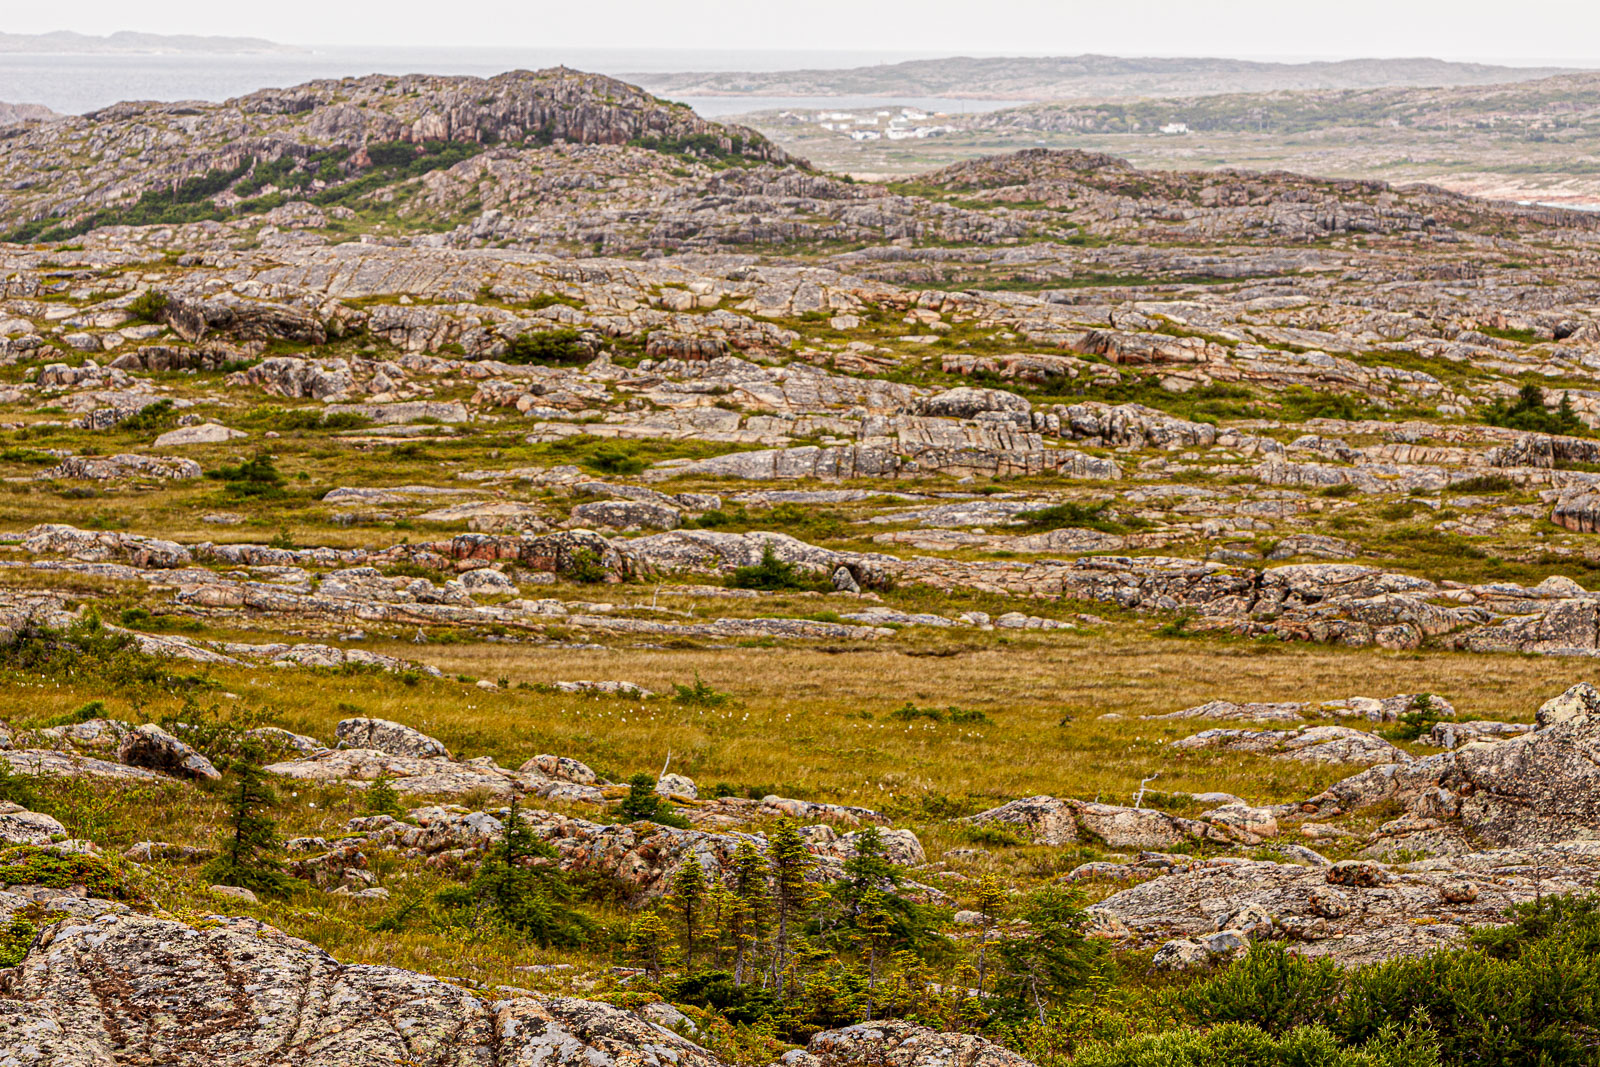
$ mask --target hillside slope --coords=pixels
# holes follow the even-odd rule
[[[369,189],[450,165],[495,145],[636,144],[701,158],[788,162],[790,157],[754,131],[707,122],[682,105],[670,104],[614,79],[558,68],[537,72],[512,72],[489,79],[427,76],[345,78],[261,91],[218,104],[129,102],[26,131],[0,143],[0,221],[15,237],[70,236],[91,224],[189,221],[221,217],[224,205],[290,188],[334,200],[333,190]]]

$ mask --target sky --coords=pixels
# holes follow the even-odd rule
[[[151,32],[258,36],[289,43],[338,45],[718,49],[735,51],[852,50],[905,54],[1032,54],[1201,55],[1283,59],[1420,56],[1529,64],[1554,61],[1600,65],[1600,4],[1582,0],[1346,0],[1331,4],[1283,0],[828,0],[460,0],[443,8],[434,0],[282,0],[250,5],[203,0],[76,0],[70,5],[12,3],[0,20],[0,30],[22,34],[67,29],[93,34],[128,29]]]

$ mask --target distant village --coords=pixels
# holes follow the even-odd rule
[[[783,112],[780,117],[785,120],[814,123],[823,129],[837,133],[859,142],[885,140],[896,141],[927,138],[952,133],[957,128],[947,124],[936,124],[930,121],[945,117],[909,107],[857,111],[835,110],[812,112]]]
[[[952,117],[945,113],[933,113],[909,106],[875,108],[819,110],[787,110],[777,113],[779,123],[796,126],[812,126],[856,142],[899,141],[925,139],[955,133],[967,127],[949,124]],[[1152,130],[1166,136],[1182,136],[1190,133],[1189,125],[1181,121],[1169,121]]]

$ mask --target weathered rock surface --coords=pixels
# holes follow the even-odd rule
[[[95,918],[69,919],[50,928],[19,966],[0,979],[0,1049],[28,1056],[23,1062],[62,1066],[162,1061],[192,1067],[248,1063],[271,1067],[336,1067],[347,1064],[426,1062],[551,1064],[563,1067],[614,1067],[666,1061],[686,1067],[721,1067],[707,1051],[658,1025],[608,1005],[567,998],[514,996],[492,1002],[442,980],[390,967],[341,964],[323,951],[254,920],[221,918],[203,929],[168,920],[112,912]],[[113,975],[120,991],[115,997],[95,993]]]
[[[1237,926],[1243,912],[1255,915],[1256,936],[1287,939],[1298,953],[1332,956],[1344,964],[1359,964],[1401,955],[1417,955],[1459,943],[1471,926],[1503,921],[1511,905],[1554,893],[1587,891],[1600,882],[1600,844],[1586,840],[1483,852],[1393,866],[1358,860],[1323,868],[1230,858],[1192,861],[1162,868],[1168,872],[1116,893],[1089,909],[1123,923],[1138,939],[1199,938]]]
[[[452,759],[448,750],[441,742],[412,728],[387,720],[371,718],[342,719],[336,726],[336,735],[341,744],[355,749],[373,749],[391,755],[423,759]]]
[[[785,1067],[1031,1067],[1030,1061],[1018,1054],[975,1035],[942,1032],[904,1021],[881,1020],[813,1034],[806,1048],[786,1054],[778,1062]]]
[[[1213,729],[1173,742],[1173,748],[1192,750],[1212,749],[1263,754],[1275,759],[1332,763],[1403,763],[1411,761],[1411,756],[1381,737],[1346,727],[1326,725],[1305,727],[1284,731],[1256,731],[1233,729]]]

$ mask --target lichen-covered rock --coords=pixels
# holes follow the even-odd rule
[[[362,1065],[448,1062],[455,1065],[542,1064],[552,1067],[637,1067],[668,1062],[683,1067],[722,1067],[709,1052],[660,1026],[610,1005],[567,998],[516,997],[490,1001],[439,979],[392,967],[341,964],[323,951],[255,920],[218,917],[203,929],[168,920],[114,913],[59,922],[40,937],[19,966],[0,977],[0,1051],[28,1054],[22,1063],[67,1067],[159,1062],[181,1067],[356,1067]],[[115,981],[116,995],[105,995],[107,981]]]
[[[190,746],[154,724],[144,724],[123,737],[118,748],[118,759],[126,765],[152,770],[175,777],[203,780],[219,780],[222,776],[212,763]]]
[[[1325,868],[1230,858],[1191,861],[1118,892],[1089,909],[1121,921],[1142,941],[1153,942],[1174,937],[1200,939],[1235,922],[1246,911],[1270,917],[1279,934],[1299,942],[1295,950],[1310,955],[1329,955],[1349,965],[1402,955],[1415,955],[1458,943],[1471,926],[1504,921],[1513,905],[1544,895],[1587,891],[1600,883],[1600,841],[1581,841],[1465,854],[1392,866],[1368,861],[1348,861]]]
[[[1263,754],[1275,759],[1331,763],[1409,763],[1412,757],[1381,737],[1342,726],[1324,725],[1307,727],[1286,731],[1255,731],[1235,729],[1213,729],[1173,742],[1173,748],[1188,750],[1212,749]]]
[[[66,830],[59,821],[48,815],[33,812],[13,803],[0,803],[0,845],[43,845],[67,836]]]
[[[451,759],[449,751],[441,742],[410,727],[388,720],[373,718],[354,718],[340,721],[336,727],[336,736],[341,744],[352,748],[371,749],[393,755],[424,759]]]
[[[1030,1061],[1021,1055],[976,1035],[944,1032],[901,1020],[880,1020],[814,1034],[803,1053],[798,1051],[787,1054],[779,1061],[782,1067],[1033,1067]]]
[[[1268,813],[1259,813],[1242,805],[1230,815],[1225,807],[1208,814],[1209,821],[1184,818],[1151,808],[1136,808],[1045,796],[1020,799],[970,817],[968,821],[979,826],[993,826],[1011,830],[1033,844],[1063,845],[1094,839],[1111,848],[1159,849],[1194,840],[1259,844],[1262,837],[1277,834],[1276,824]]]

